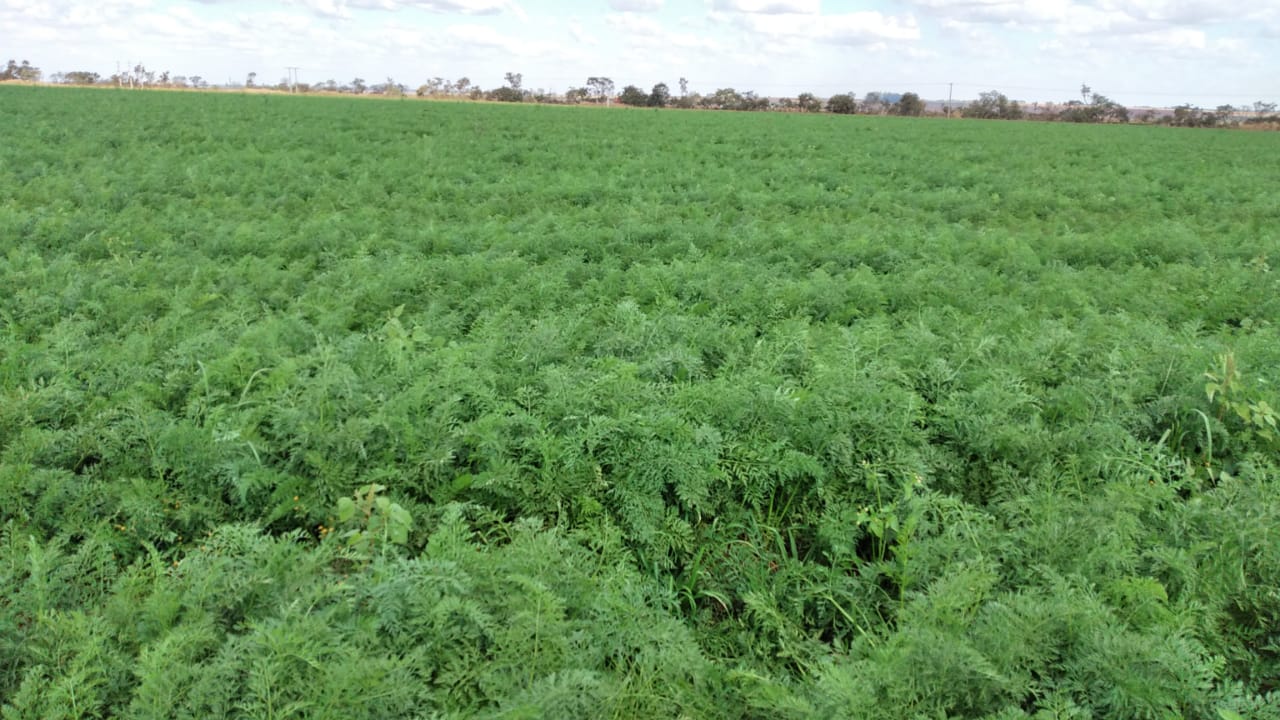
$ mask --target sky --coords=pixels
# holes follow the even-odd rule
[[[1280,101],[1280,0],[550,0],[0,0],[0,60],[27,59],[46,73],[88,70],[107,76],[130,63],[216,83],[241,82],[253,71],[260,84],[276,84],[296,65],[301,82],[366,80],[370,85],[391,78],[414,89],[431,77],[466,78],[485,88],[500,86],[507,72],[520,72],[525,89],[561,92],[598,75],[646,89],[664,81],[678,94],[678,78],[687,78],[690,93],[727,87],[768,96],[913,91],[928,99],[970,99],[989,89],[1029,102],[1064,101],[1079,97],[1081,84],[1126,105],[1172,106],[1186,102],[1206,107]]]

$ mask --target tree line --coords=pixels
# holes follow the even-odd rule
[[[619,91],[611,77],[593,76],[561,93],[524,88],[522,72],[507,72],[504,85],[486,90],[466,77],[451,80],[434,76],[412,91],[418,97],[554,104],[619,104],[633,107],[911,116],[940,115],[982,119],[1017,120],[1047,120],[1082,123],[1158,123],[1184,127],[1220,127],[1280,123],[1276,103],[1258,101],[1249,106],[1220,105],[1210,110],[1186,102],[1163,113],[1148,109],[1138,113],[1082,84],[1079,98],[1051,104],[1033,103],[1030,107],[995,90],[980,93],[977,99],[962,104],[928,103],[915,92],[870,91],[860,98],[855,92],[836,93],[824,99],[808,91],[793,97],[764,97],[755,92],[723,87],[709,93],[689,92],[687,78],[679,78],[676,92],[664,81],[647,90],[629,83]],[[53,84],[80,85],[110,85],[133,88],[259,88],[291,92],[397,96],[409,96],[411,88],[389,77],[383,82],[371,83],[358,76],[343,84],[334,79],[309,84],[285,78],[274,84],[259,83],[257,72],[249,72],[244,81],[213,85],[201,76],[174,75],[168,71],[156,72],[140,64],[108,76],[85,70],[53,73],[48,80]],[[10,59],[0,77],[0,81],[40,82],[45,78],[39,67]]]

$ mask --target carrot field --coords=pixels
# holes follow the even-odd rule
[[[255,95],[0,87],[0,678],[2,718],[1127,718],[1280,719],[1280,273],[1280,136],[1274,133],[857,116],[639,110]]]

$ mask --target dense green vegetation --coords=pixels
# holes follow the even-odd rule
[[[1280,397],[1280,284],[1269,266],[1280,239],[1280,141],[1275,134],[837,116],[638,111],[0,87],[0,513],[0,703],[4,717],[451,717],[1280,718]]]

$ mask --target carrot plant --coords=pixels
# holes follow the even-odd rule
[[[1181,133],[1167,128],[949,122],[856,116],[601,111],[576,108],[0,87],[0,424],[0,712],[5,717],[957,717],[1280,718],[1280,464],[1275,437],[1280,287],[1266,260],[1277,238],[1275,138],[1265,133]]]

